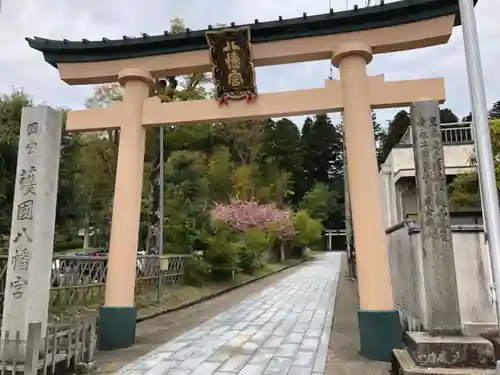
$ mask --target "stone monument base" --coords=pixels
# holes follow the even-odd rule
[[[416,365],[409,353],[406,349],[393,349],[393,357],[391,373],[394,375],[496,375],[496,370],[492,369],[476,368],[454,368],[432,367],[420,367]]]
[[[434,336],[426,332],[407,332],[405,336],[405,341],[408,352],[417,366],[424,367],[442,367],[446,368],[457,367],[467,367],[490,368],[494,367],[495,359],[493,344],[488,340],[482,337],[468,336],[464,335],[458,336]]]
[[[405,337],[406,349],[393,349],[393,355],[392,366],[394,375],[414,375],[433,374],[438,375],[442,374],[453,375],[480,375],[495,374],[495,357],[493,345],[490,341],[482,337],[468,336],[464,335],[456,336],[434,336],[426,332],[406,332]]]
[[[483,335],[482,336],[489,340],[492,343],[494,350],[495,355],[494,353],[496,359],[500,360],[500,335],[499,337],[497,332],[496,334],[492,335],[485,334]]]

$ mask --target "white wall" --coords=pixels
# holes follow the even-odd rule
[[[470,159],[474,154],[474,144],[463,144],[461,145],[443,145],[444,160],[446,175],[454,175],[459,173],[470,172],[474,170],[474,167],[471,167]],[[391,153],[388,158],[390,161],[392,171],[395,177],[395,181],[402,177],[409,176],[415,176],[415,171],[413,151],[412,147],[407,147],[401,148],[397,147],[392,149]]]
[[[452,237],[460,312],[463,329],[466,333],[479,334],[497,326],[497,322],[493,297],[491,292],[492,278],[487,245],[484,240],[484,233],[479,226],[452,227]],[[391,273],[395,303],[400,308],[404,322],[410,330],[419,330],[426,326],[427,318],[422,262],[423,256],[419,231],[411,233],[407,224],[388,234]]]

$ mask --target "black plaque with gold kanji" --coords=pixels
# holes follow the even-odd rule
[[[206,37],[209,47],[209,53],[212,65],[213,80],[217,91],[217,98],[228,98],[233,100],[237,100],[245,98],[254,98],[257,93],[255,79],[255,71],[252,56],[250,31],[250,27],[241,27],[239,28],[231,28],[206,32]]]

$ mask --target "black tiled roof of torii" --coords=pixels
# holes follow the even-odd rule
[[[355,6],[353,10],[336,12],[331,9],[329,13],[318,15],[308,16],[305,12],[301,18],[285,19],[280,18],[276,21],[260,22],[256,19],[254,24],[237,26],[250,26],[253,44],[307,37],[335,34],[393,26],[435,18],[456,13],[455,26],[460,24],[458,0],[404,0],[391,3],[362,8]],[[138,37],[123,36],[123,39],[113,40],[104,37],[98,41],[90,41],[84,38],[80,41],[60,40],[54,40],[37,37],[26,39],[31,47],[43,53],[46,61],[55,67],[57,63],[72,62],[101,61],[152,56],[157,55],[202,50],[208,48],[204,32],[214,29],[210,26],[205,30],[193,31],[187,28],[184,33],[172,34],[166,31],[161,35],[151,36],[145,33]],[[231,27],[238,27],[232,22]]]

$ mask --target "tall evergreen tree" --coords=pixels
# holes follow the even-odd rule
[[[377,120],[375,112],[372,112],[372,120],[374,135],[375,142],[377,153],[377,159],[379,167],[383,162],[383,149],[382,145],[383,145],[387,137],[387,135],[386,131]]]
[[[301,138],[300,133],[296,125],[288,119],[284,118],[276,122],[269,120],[264,127],[262,139],[261,160],[261,165],[268,171],[271,163],[275,168],[282,173],[287,173],[291,181],[289,188],[290,192],[295,192],[297,187],[300,183],[301,178],[302,158],[300,147]],[[289,197],[293,203],[298,203],[297,197]]]
[[[459,122],[459,118],[457,117],[453,111],[448,108],[442,108],[444,109],[440,109],[440,123],[442,124],[451,123],[455,123]]]
[[[381,155],[379,160],[383,163],[386,159],[394,146],[395,145],[400,142],[401,139],[409,127],[411,122],[409,114],[406,110],[401,110],[394,116],[393,120],[389,121],[387,132],[387,136],[385,140],[382,145]]]
[[[316,183],[321,182],[331,186],[337,174],[342,171],[343,161],[343,142],[342,135],[332,123],[329,117],[325,114],[321,114],[316,116],[314,121],[308,117],[305,122],[302,130],[301,147],[303,162],[303,180],[301,186],[301,196],[311,189]]]
[[[488,114],[490,119],[500,119],[500,101],[498,101],[494,103]]]
[[[471,111],[468,115],[462,118],[462,122],[472,122],[473,120],[472,114]]]

